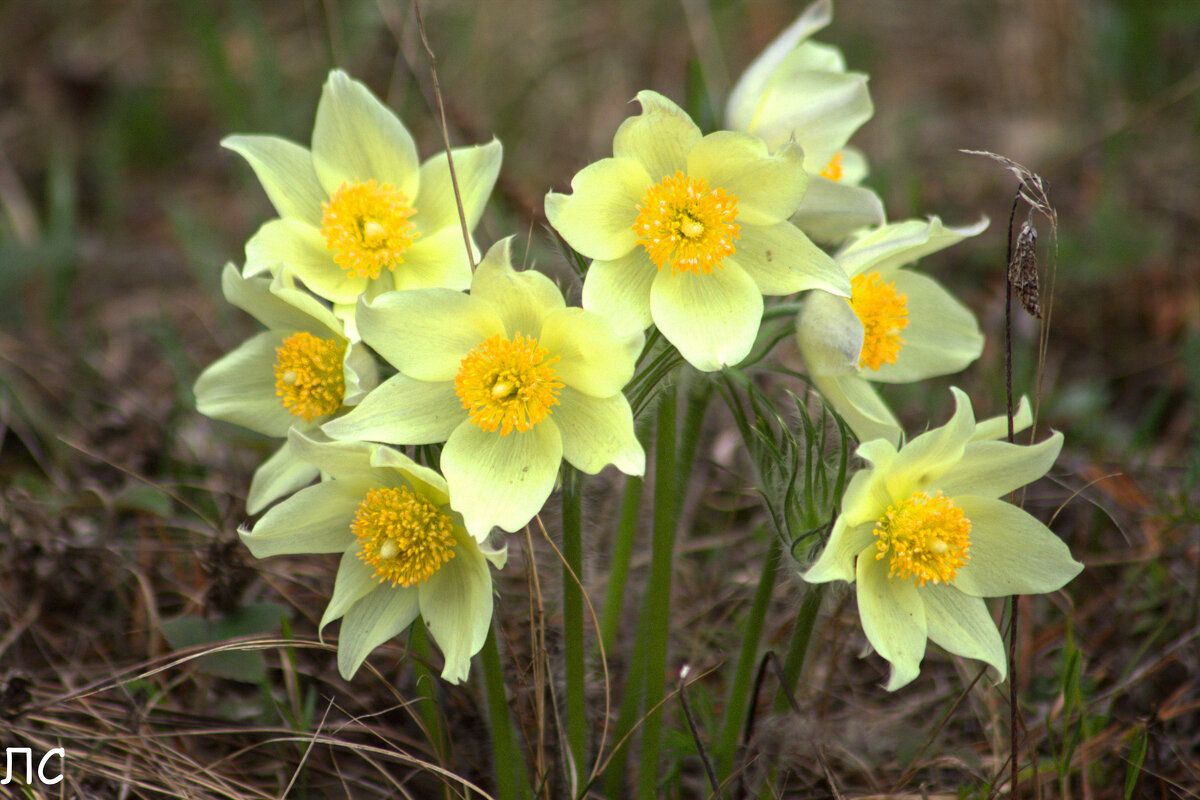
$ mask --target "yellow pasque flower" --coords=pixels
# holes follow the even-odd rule
[[[631,409],[621,390],[630,379],[644,339],[641,332],[619,334],[604,316],[565,305],[561,292],[546,276],[534,271],[515,272],[510,263],[510,237],[494,245],[477,268],[468,294],[440,289],[393,292],[358,305],[358,327],[364,341],[399,371],[372,391],[353,412],[330,422],[323,430],[333,439],[377,441],[412,445],[445,442],[440,464],[451,489],[452,503],[473,535],[482,540],[495,525],[514,532],[526,524],[541,508],[554,487],[562,459],[592,475],[611,462],[627,475],[643,475],[645,455],[635,436]]]
[[[343,619],[338,643],[338,672],[348,681],[373,649],[405,630],[420,614],[445,657],[442,678],[454,684],[467,679],[471,657],[481,649],[489,630],[493,605],[489,561],[496,569],[503,568],[508,551],[479,543],[465,531],[461,516],[450,508],[446,482],[436,471],[420,466],[392,448],[360,442],[321,442],[294,430],[288,436],[294,451],[327,476],[324,482],[302,489],[270,510],[249,530],[239,530],[242,540],[256,557],[308,553],[343,553],[332,596],[319,625],[322,629],[333,620]]]
[[[339,319],[327,307],[294,284],[289,274],[244,278],[233,264],[227,264],[221,277],[225,298],[265,325],[266,329],[205,369],[195,383],[196,410],[212,418],[230,422],[273,437],[286,437],[291,428],[310,432],[359,399],[377,382],[376,363],[365,346],[348,338]],[[247,511],[253,515],[271,502],[307,484],[317,477],[316,467],[296,457],[287,441],[254,473],[247,500]]]
[[[470,283],[470,267],[445,152],[419,164],[414,140],[399,119],[360,83],[333,69],[323,89],[316,116],[311,151],[277,136],[230,135],[221,144],[245,157],[281,217],[264,224],[246,246],[246,275],[287,268],[296,274],[311,291],[335,303],[354,303],[364,291],[370,296],[393,289],[440,287],[463,289]],[[451,151],[469,228],[475,228],[497,177],[503,152],[499,141]]]
[[[867,161],[861,152],[847,145],[850,136],[874,114],[865,74],[848,72],[840,49],[808,40],[812,34],[831,23],[833,5],[827,0],[814,2],[749,65],[730,93],[725,110],[726,127],[759,135],[772,150],[794,140],[804,151],[804,168],[812,177],[808,190],[791,221],[817,242],[838,242],[857,229],[884,223],[883,205],[876,193],[859,185],[867,174]]]
[[[1006,434],[1007,419],[999,417],[977,423],[968,397],[953,388],[957,408],[950,422],[913,439],[899,450],[881,438],[861,444],[856,453],[872,465],[849,480],[829,541],[815,563],[802,577],[812,583],[842,580],[854,583],[864,632],[875,651],[892,664],[887,690],[899,688],[917,677],[928,639],[955,654],[988,662],[1003,680],[1007,670],[1003,643],[983,598],[1056,591],[1077,575],[1083,566],[1072,558],[1066,545],[1035,517],[999,498],[1045,475],[1063,446],[1060,432],[1035,445],[1025,446],[995,441]],[[1016,428],[1028,427],[1032,417],[1024,400],[1016,420]]]
[[[902,267],[927,254],[935,252],[983,231],[988,221],[961,228],[945,227],[936,216],[927,221],[915,220],[889,224],[860,234],[834,256],[850,278],[853,292],[850,300],[819,291],[808,294],[797,317],[797,340],[809,374],[816,388],[862,442],[879,437],[898,445],[902,432],[898,421],[870,383],[907,383],[959,371],[977,358],[982,350],[983,338],[973,314],[932,278]]]
[[[550,222],[574,249],[593,260],[583,284],[583,307],[609,317],[622,330],[643,330],[652,322],[695,368],[709,372],[741,361],[752,347],[761,321],[764,295],[784,295],[815,287],[849,296],[849,283],[833,261],[787,220],[799,204],[808,182],[800,149],[787,144],[771,156],[761,138],[725,130],[705,136],[680,107],[658,94],[645,90],[638,95],[643,113],[625,120],[614,137],[613,156],[591,164],[572,178],[572,194],[548,193],[545,208]]]

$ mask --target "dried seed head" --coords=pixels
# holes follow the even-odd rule
[[[1036,249],[1037,231],[1032,222],[1033,211],[1031,208],[1028,218],[1021,224],[1012,258],[1008,266],[1008,279],[1022,305],[1031,316],[1041,320]]]

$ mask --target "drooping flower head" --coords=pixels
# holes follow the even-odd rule
[[[446,481],[434,471],[418,465],[394,449],[368,443],[318,441],[294,429],[288,438],[294,451],[329,478],[299,491],[270,510],[249,530],[239,530],[242,540],[256,557],[306,553],[343,553],[332,595],[319,627],[342,618],[338,647],[338,664],[341,675],[349,681],[372,650],[405,630],[420,615],[446,658],[441,677],[454,684],[467,679],[471,658],[483,646],[492,618],[492,588],[488,562],[501,569],[506,561],[506,548],[495,549],[467,534],[461,516],[451,509]]]
[[[246,275],[288,268],[311,290],[336,304],[353,303],[366,291],[370,296],[393,289],[440,287],[463,289],[470,283],[470,268],[445,152],[419,164],[415,143],[403,123],[364,86],[339,70],[332,70],[324,87],[317,111],[311,151],[276,136],[240,135],[228,137],[221,143],[247,159],[281,217],[265,223],[247,245]],[[498,174],[503,149],[495,139],[487,145],[454,149],[452,155],[469,228],[476,226]]]
[[[643,112],[625,121],[614,136],[613,156],[591,164],[572,178],[572,194],[548,193],[545,210],[552,225],[574,249],[593,260],[583,284],[583,308],[603,314],[624,330],[643,330],[652,322],[695,368],[709,372],[742,361],[754,343],[762,316],[763,295],[782,295],[813,288],[849,295],[849,284],[828,256],[787,220],[801,200],[808,182],[799,148],[787,145],[770,155],[761,138],[725,130],[704,136],[683,110],[659,94],[645,90],[637,95]]]
[[[957,409],[948,424],[914,438],[899,450],[884,438],[865,442],[856,452],[872,466],[856,473],[848,484],[829,540],[814,565],[801,577],[812,583],[842,580],[854,583],[864,632],[874,649],[892,665],[887,689],[891,691],[916,678],[928,638],[954,654],[985,661],[1004,679],[1006,663],[1002,639],[982,598],[1057,591],[1083,568],[1072,558],[1066,545],[1036,518],[1000,498],[1046,474],[1063,446],[1060,432],[1035,445],[1022,446],[996,440],[1006,433],[1007,421],[1002,417],[976,423],[969,399],[959,389],[953,389]],[[1017,429],[1028,427],[1032,417],[1024,401],[1015,421]]]
[[[225,298],[268,327],[207,368],[197,379],[194,390],[198,411],[206,416],[238,424],[268,436],[285,437],[292,428],[309,432],[359,400],[377,381],[376,364],[365,346],[346,337],[341,321],[323,304],[293,284],[289,274],[243,278],[233,264],[227,264],[221,278]],[[251,514],[318,477],[315,467],[294,455],[286,440],[282,447],[256,471],[248,494],[247,509]]]
[[[861,442],[880,437],[898,445],[902,427],[870,383],[906,383],[959,371],[978,358],[984,340],[973,314],[933,279],[905,267],[909,263],[981,232],[988,222],[960,228],[945,227],[936,216],[927,221],[913,220],[890,224],[859,234],[834,257],[852,281],[852,296],[848,299],[817,291],[807,295],[797,319],[797,340],[811,380],[828,403],[842,416]]]
[[[726,127],[759,135],[772,150],[794,140],[804,151],[804,168],[813,178],[792,221],[815,241],[838,242],[854,230],[884,223],[884,212],[877,194],[858,185],[867,176],[867,161],[859,150],[846,146],[851,135],[874,114],[865,74],[847,72],[843,56],[838,48],[808,40],[812,34],[831,23],[833,6],[829,0],[819,0],[811,5],[749,65],[730,93],[725,110]]]
[[[358,306],[359,329],[364,341],[399,371],[380,385],[352,412],[323,428],[331,438],[417,445],[446,441],[440,463],[450,487],[453,506],[474,536],[484,538],[493,526],[518,531],[539,511],[553,489],[562,459],[592,475],[611,462],[628,475],[642,475],[645,455],[634,434],[631,409],[621,390],[632,376],[643,341],[641,332],[618,333],[605,317],[582,309],[566,307],[560,290],[545,276],[532,270],[516,272],[510,264],[511,237],[494,244],[476,270],[469,295],[441,288],[390,293]]]

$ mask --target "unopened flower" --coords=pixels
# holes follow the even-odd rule
[[[903,266],[983,231],[987,220],[964,228],[946,228],[936,216],[927,221],[915,220],[889,224],[861,234],[834,256],[850,278],[853,292],[849,300],[819,291],[807,295],[797,319],[797,339],[808,373],[817,389],[861,441],[881,437],[898,445],[902,431],[897,420],[870,383],[906,383],[960,371],[979,356],[984,342],[974,315],[933,279]]]
[[[659,94],[645,90],[638,95],[643,113],[625,120],[614,137],[613,156],[591,164],[572,178],[572,194],[549,193],[545,201],[548,219],[572,248],[592,259],[583,287],[583,308],[603,314],[624,330],[643,330],[652,322],[695,368],[709,372],[741,361],[752,347],[761,321],[764,295],[783,295],[814,288],[849,295],[849,283],[830,258],[787,220],[799,204],[809,182],[798,147],[784,146],[771,155],[760,137],[725,130],[704,136],[683,110]]]
[[[881,438],[861,444],[856,453],[872,466],[856,473],[848,484],[829,540],[814,565],[801,577],[812,583],[842,580],[854,583],[864,632],[875,651],[892,664],[887,688],[893,691],[917,677],[928,639],[955,654],[988,662],[1003,680],[1007,671],[1002,639],[982,598],[1056,591],[1077,575],[1083,566],[1072,558],[1066,545],[1036,518],[1000,498],[1046,474],[1061,450],[1063,436],[1057,432],[1037,445],[1022,446],[996,440],[1005,434],[1006,420],[1002,417],[976,423],[969,398],[958,389],[953,389],[957,409],[948,424],[914,438],[899,450]],[[1019,429],[1030,425],[1028,406],[1023,403],[1016,422]]]
[[[493,606],[491,577],[487,562],[500,569],[504,565],[508,551],[481,544],[466,532],[461,516],[451,509],[446,482],[437,472],[417,464],[398,451],[383,446],[359,442],[320,442],[294,430],[289,439],[295,452],[319,468],[328,480],[301,490],[268,511],[250,530],[239,530],[244,543],[256,557],[308,553],[343,553],[332,596],[319,625],[322,629],[332,621],[342,619],[338,645],[338,668],[348,681],[372,650],[405,630],[420,614],[445,658],[442,678],[455,684],[467,679],[471,657],[481,649],[489,630]]]
[[[803,167],[813,178],[792,221],[815,241],[837,242],[856,229],[881,224],[885,217],[879,196],[858,184],[867,176],[867,161],[859,150],[846,146],[851,135],[874,114],[865,74],[846,71],[845,61],[838,48],[808,40],[811,35],[831,22],[833,5],[827,0],[814,2],[749,65],[730,93],[725,112],[726,127],[759,135],[772,150],[792,140],[804,151]]]
[[[482,540],[494,525],[515,532],[539,511],[553,489],[562,459],[593,475],[610,462],[627,475],[643,474],[645,455],[634,434],[631,409],[621,390],[632,376],[643,341],[641,332],[618,333],[605,317],[582,309],[566,307],[560,290],[545,276],[532,270],[517,272],[510,266],[510,238],[494,244],[476,270],[469,294],[437,289],[390,293],[359,305],[358,324],[363,340],[399,371],[381,384],[351,413],[333,421],[323,429],[330,437],[415,445],[446,441],[440,464],[450,486],[453,508],[463,515],[468,531]]]
[[[285,437],[292,428],[309,432],[357,401],[375,384],[377,377],[375,361],[363,345],[346,337],[341,322],[326,306],[293,284],[289,274],[244,278],[232,264],[227,264],[221,278],[225,298],[268,327],[210,366],[197,379],[194,390],[197,410],[212,418],[235,423],[271,437]],[[287,442],[255,472],[247,500],[247,510],[253,515],[271,502],[307,484],[317,477],[316,467],[294,455]]]
[[[399,119],[363,85],[334,69],[322,90],[310,150],[276,136],[242,135],[228,137],[221,143],[247,159],[281,217],[265,223],[247,245],[246,275],[285,268],[295,273],[311,291],[335,303],[353,303],[365,292],[372,296],[387,290],[434,287],[464,288],[470,283],[470,266],[445,152],[419,165],[414,140]],[[503,149],[495,139],[487,145],[454,149],[452,155],[469,228],[476,226],[498,174]]]

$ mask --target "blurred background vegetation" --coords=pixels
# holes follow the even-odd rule
[[[321,85],[329,67],[345,67],[399,112],[426,156],[441,149],[428,71],[409,4],[358,0],[246,3],[215,0],[8,0],[0,5],[0,713],[0,742],[41,752],[67,740],[70,785],[84,797],[155,796],[183,780],[196,797],[277,796],[293,777],[308,795],[390,796],[415,770],[402,759],[305,746],[287,737],[317,730],[323,713],[338,719],[345,746],[400,749],[488,783],[478,692],[440,687],[445,731],[422,734],[386,680],[344,686],[321,647],[274,648],[185,664],[87,697],[77,694],[182,647],[252,633],[295,633],[312,642],[332,564],[250,562],[235,539],[250,474],[271,443],[195,414],[190,386],[201,369],[254,332],[254,323],[219,297],[219,270],[273,212],[247,165],[217,144],[227,133],[274,133],[307,145]],[[1046,514],[1067,503],[1055,525],[1089,567],[1023,644],[1030,736],[1054,781],[1049,795],[1122,796],[1129,763],[1144,765],[1138,786],[1164,798],[1200,794],[1200,658],[1197,647],[1200,559],[1200,8],[1193,0],[949,0],[917,5],[896,0],[838,0],[833,25],[814,38],[843,47],[850,69],[868,72],[876,113],[851,142],[865,151],[890,220],[936,213],[951,224],[991,217],[990,230],[924,263],[978,314],[990,341],[982,359],[964,374],[888,394],[911,426],[947,418],[950,382],[968,389],[981,413],[1001,411],[1004,227],[1015,186],[1007,172],[958,148],[996,151],[1025,164],[1049,180],[1060,223],[1057,257],[1042,229],[1042,266],[1055,264],[1053,321],[1044,366],[1041,420],[1068,436],[1057,478],[1030,498]],[[542,197],[611,149],[611,137],[638,89],[653,88],[684,104],[707,129],[718,125],[725,95],[744,67],[805,5],[777,0],[444,2],[423,9],[456,146],[499,137],[506,148],[502,177],[477,236],[483,246],[511,232],[530,239],[530,257],[549,272],[568,275],[543,226]],[[1004,749],[986,722],[1000,712],[978,697],[958,711],[977,722],[949,725],[921,760],[889,746],[945,708],[960,687],[936,681],[895,698],[881,697],[869,678],[826,685],[825,710],[779,731],[780,747],[804,762],[818,720],[828,747],[859,753],[831,756],[843,790],[880,792],[905,775],[904,792],[987,793],[981,755]],[[680,615],[704,618],[721,561],[698,543],[680,591]],[[1016,391],[1034,391],[1038,329],[1025,317],[1017,321]],[[692,743],[682,735],[675,757],[685,776],[696,773]],[[744,584],[714,595],[738,610],[754,589]],[[854,643],[851,627],[826,624],[824,642]],[[399,641],[374,660],[398,673]],[[681,641],[682,652],[720,651],[722,643]],[[780,625],[796,609],[781,597],[774,615]],[[603,579],[603,544],[597,544],[593,578]]]

